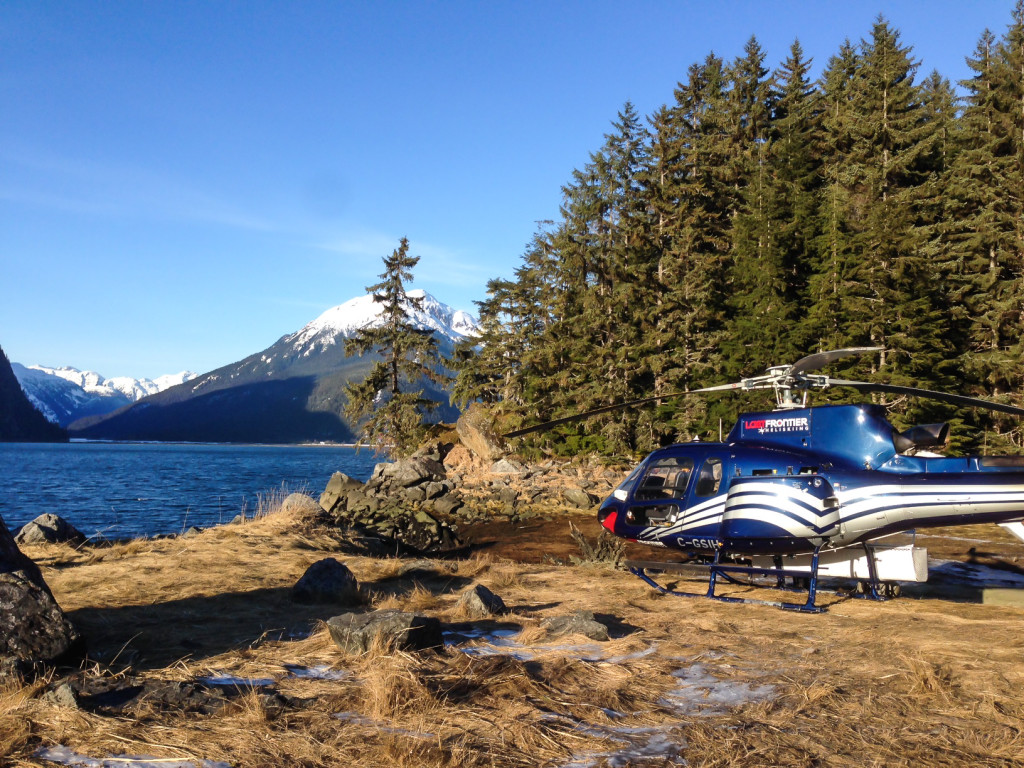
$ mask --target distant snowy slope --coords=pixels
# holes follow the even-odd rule
[[[337,343],[338,339],[350,338],[362,327],[377,325],[381,322],[382,305],[373,301],[372,296],[367,295],[354,298],[327,311],[295,333],[285,337],[279,343],[290,344],[299,354],[310,355],[317,346],[322,349]],[[408,296],[422,299],[422,310],[416,310],[410,304],[406,307],[411,323],[420,328],[434,331],[437,335],[453,344],[478,333],[477,321],[466,312],[453,309],[422,290],[410,290]]]
[[[71,436],[91,439],[284,443],[328,441],[349,442],[355,439],[357,428],[346,421],[343,411],[347,383],[366,377],[375,356],[345,356],[345,342],[361,328],[381,322],[382,305],[374,303],[371,296],[361,296],[329,309],[299,330],[280,337],[274,344],[241,360],[222,367],[101,418],[83,419],[71,426]],[[407,308],[412,324],[435,334],[440,358],[450,357],[457,342],[480,333],[476,321],[469,313],[453,309],[423,291],[410,291],[410,296],[422,298],[422,309]],[[448,403],[448,393],[430,382],[422,381],[426,397],[443,403],[434,416],[443,420],[455,420],[459,412]]]
[[[68,367],[25,366],[17,363],[11,363],[14,373],[27,397],[51,422],[65,426],[80,418],[107,414],[147,396],[194,378],[196,374],[187,372],[159,377],[155,380],[118,377],[107,379],[95,372]]]

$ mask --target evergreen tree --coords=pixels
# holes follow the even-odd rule
[[[423,416],[436,408],[439,403],[423,397],[423,391],[404,390],[425,379],[442,384],[448,378],[438,360],[436,340],[430,331],[418,328],[410,322],[407,308],[421,309],[423,298],[409,296],[405,288],[420,257],[410,257],[408,239],[403,237],[397,250],[383,260],[386,269],[380,276],[381,282],[367,288],[374,302],[382,305],[381,322],[361,329],[346,342],[345,355],[361,355],[375,350],[381,356],[363,381],[347,385],[345,413],[353,422],[368,416],[362,427],[362,436],[379,452],[386,451],[397,457],[407,455],[418,446],[424,433]]]

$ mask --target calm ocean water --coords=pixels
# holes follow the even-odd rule
[[[260,497],[282,490],[299,491],[318,497],[335,470],[362,480],[368,479],[376,462],[384,460],[370,451],[338,446],[301,446],[87,443],[53,444],[0,444],[0,515],[11,530],[46,512],[58,513],[87,535],[116,538],[179,532],[192,525],[203,527],[228,522],[245,509],[249,514],[256,509]]]

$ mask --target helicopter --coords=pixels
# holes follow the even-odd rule
[[[1024,456],[945,457],[933,452],[947,443],[948,423],[920,425],[901,432],[888,422],[882,404],[807,405],[809,391],[834,387],[907,395],[1024,416],[1024,409],[976,398],[904,386],[837,379],[815,372],[845,357],[884,351],[882,347],[854,347],[810,354],[791,364],[770,367],[765,374],[732,383],[619,403],[507,433],[509,439],[599,414],[682,396],[729,391],[775,390],[776,409],[743,414],[723,441],[680,443],[656,450],[643,459],[598,507],[598,520],[607,531],[632,542],[686,553],[708,577],[706,594],[675,591],[659,584],[648,572],[692,569],[695,564],[626,561],[630,571],[663,593],[687,597],[703,596],[722,601],[766,604],[813,614],[826,610],[816,602],[820,576],[855,579],[862,596],[880,601],[899,594],[899,582],[927,581],[927,551],[916,546],[886,544],[895,534],[936,526],[999,523],[1024,540]],[[780,602],[715,594],[718,580],[748,585],[763,577],[775,577],[775,588],[807,590],[806,602]]]

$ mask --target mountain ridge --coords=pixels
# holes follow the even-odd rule
[[[381,307],[368,296],[357,297],[326,311],[299,330],[283,336],[266,349],[145,398],[106,415],[82,418],[69,425],[72,436],[89,439],[286,443],[309,442],[354,442],[358,430],[343,418],[345,383],[365,376],[376,356],[346,357],[344,340],[366,324],[379,322]],[[476,319],[464,311],[454,310],[423,291],[409,291],[411,297],[423,299],[420,312],[408,305],[411,323],[435,334],[442,357],[449,358],[458,342],[477,333]],[[458,412],[450,406],[446,392],[424,383],[425,395],[443,403],[438,415],[441,419],[454,419]]]
[[[12,362],[11,367],[22,389],[30,401],[51,422],[65,427],[78,419],[110,413],[145,397],[196,377],[198,374],[188,371],[161,376],[154,379],[122,376],[107,378],[94,371],[84,371],[68,366],[53,367],[38,365],[27,366]]]

